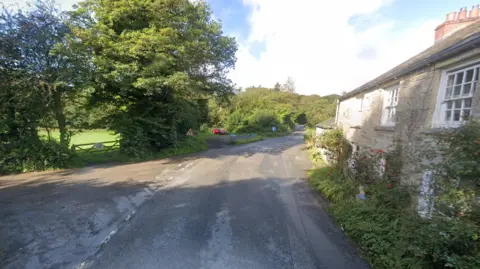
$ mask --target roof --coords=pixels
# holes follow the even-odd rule
[[[443,38],[427,49],[376,78],[357,88],[340,97],[339,100],[344,100],[364,91],[366,91],[404,75],[418,70],[437,62],[451,57],[480,45],[480,20],[460,29],[448,36]]]
[[[332,129],[336,127],[335,123],[335,119],[333,118],[331,119],[329,119],[323,122],[316,125],[317,128],[328,129]]]

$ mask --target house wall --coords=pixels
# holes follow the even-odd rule
[[[360,146],[360,150],[376,149],[380,148],[387,150],[392,145],[394,140],[402,145],[402,160],[404,164],[405,174],[423,173],[423,171],[416,171],[416,166],[409,161],[408,155],[417,149],[424,142],[432,139],[432,134],[438,133],[439,129],[432,126],[440,85],[445,70],[468,62],[480,62],[480,49],[474,49],[445,61],[440,62],[418,71],[388,82],[373,89],[369,89],[350,98],[340,101],[337,118],[337,125],[342,128],[348,140],[355,146]],[[395,126],[387,127],[381,125],[381,118],[383,107],[383,90],[395,84],[400,84],[399,98],[396,115]],[[472,117],[480,120],[480,91],[479,82],[476,89],[472,106]],[[420,180],[421,176],[410,176],[411,181]],[[361,102],[363,99],[363,107],[360,108]]]

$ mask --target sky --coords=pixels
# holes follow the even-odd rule
[[[228,75],[236,85],[241,87],[256,86],[273,87],[276,82],[284,83],[289,76],[295,80],[297,93],[325,95],[347,92],[371,80],[432,45],[434,41],[434,29],[445,20],[446,14],[464,7],[469,9],[480,1],[474,0],[339,0],[332,1],[316,0],[207,0],[212,9],[214,18],[222,21],[224,34],[235,37],[238,43],[237,60],[235,68]],[[76,0],[57,0],[62,9],[69,9]],[[5,4],[16,3],[21,5],[27,0],[0,0]]]

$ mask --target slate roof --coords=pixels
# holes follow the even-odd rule
[[[340,97],[339,100],[344,100],[364,91],[369,90],[389,81],[418,70],[437,62],[454,56],[471,49],[480,47],[480,20],[465,27],[460,29],[448,36],[443,38],[427,49],[376,78]],[[413,39],[412,42],[416,42]]]

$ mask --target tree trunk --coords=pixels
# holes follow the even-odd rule
[[[55,115],[57,122],[60,134],[60,143],[68,146],[67,133],[66,123],[61,96],[61,91],[55,86],[53,86],[53,91],[54,109]]]

